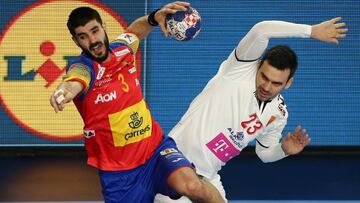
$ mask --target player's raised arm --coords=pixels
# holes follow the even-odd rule
[[[274,21],[263,21],[256,24],[252,28],[240,42],[236,48],[236,56],[238,60],[242,60],[246,61],[258,59],[263,53],[267,47],[270,39],[273,38],[287,38],[292,37],[305,38],[309,38],[311,34],[311,27],[310,25],[290,23],[291,22],[278,21],[272,20]]]
[[[147,16],[144,16],[137,19],[132,23],[131,24],[126,31],[130,32],[135,34],[141,39],[145,38],[152,30],[155,26],[159,25],[161,29],[165,36],[169,35],[167,29],[166,31],[165,20],[167,14],[173,14],[177,12],[175,11],[181,10],[186,11],[187,7],[190,6],[190,3],[177,1],[177,2],[170,3],[161,8],[154,11]]]
[[[339,22],[342,17],[338,17],[312,26],[303,24],[297,24],[288,22],[280,21],[263,21],[255,25],[240,42],[236,49],[236,55],[239,60],[254,60],[260,57],[266,48],[270,39],[273,38],[283,38],[296,37],[307,38],[311,37],[318,40],[326,42],[330,42],[338,44],[338,39],[346,37],[345,33],[349,30],[344,26],[347,25],[343,22]]]

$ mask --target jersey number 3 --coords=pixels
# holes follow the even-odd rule
[[[247,134],[250,135],[254,134],[257,130],[262,128],[262,124],[259,120],[256,114],[256,113],[250,115],[250,119],[246,121],[241,122],[241,126],[245,129],[246,129]]]
[[[121,82],[122,86],[122,90],[125,92],[129,92],[129,86],[125,81],[124,75],[120,73],[118,76],[118,80]]]

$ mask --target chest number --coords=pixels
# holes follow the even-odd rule
[[[241,126],[245,129],[246,129],[247,134],[250,135],[254,134],[258,129],[262,128],[262,123],[259,121],[257,116],[256,113],[250,115],[250,119],[246,121],[241,122]]]
[[[119,74],[118,77],[118,79],[122,85],[122,89],[124,92],[128,92],[129,90],[129,85],[125,82],[125,78],[124,78],[123,74]]]

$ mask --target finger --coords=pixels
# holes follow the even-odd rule
[[[188,9],[186,8],[188,7],[177,4],[169,4],[168,6],[164,7],[165,11],[172,13],[173,13],[180,10],[185,11]]]
[[[168,38],[168,34],[169,34],[167,29],[165,25],[165,23],[159,23],[161,31],[162,31],[166,38],[167,36]]]
[[[301,130],[301,135],[306,135],[307,130],[304,128]]]
[[[59,109],[56,101],[54,96],[52,95],[50,98],[50,103],[56,113],[58,113]]]
[[[345,38],[346,36],[346,34],[338,34],[337,33],[336,38]]]
[[[65,100],[63,101],[59,104],[59,110],[61,111],[65,108],[66,102]]]
[[[305,136],[303,135],[299,135],[300,136],[297,136],[295,141],[297,142],[295,143],[303,144],[305,141]]]
[[[301,128],[301,127],[299,124],[295,129],[293,135],[296,136],[297,136]]]
[[[63,94],[62,94],[58,96],[57,95],[56,102],[59,104],[63,104],[65,102],[65,98]]]
[[[348,31],[348,29],[346,28],[342,28],[344,29],[337,29],[335,30],[339,33],[344,33]]]
[[[174,3],[174,4],[179,6],[188,7],[190,6],[190,3],[189,2],[177,1],[175,2]]]
[[[290,132],[288,132],[285,138],[286,141],[290,140],[291,138],[292,137]]]
[[[338,23],[334,24],[335,28],[340,28],[346,26],[346,23],[342,22],[343,23]]]
[[[311,140],[311,139],[307,134],[307,138],[304,145],[306,146],[310,144]]]
[[[165,15],[166,16],[168,14],[175,14],[178,10],[177,9],[167,8],[163,8],[162,11]]]
[[[339,41],[335,38],[333,38],[329,41],[338,45],[339,45]]]
[[[303,144],[306,143],[307,140],[309,139],[308,134],[304,133],[306,134],[301,134],[303,135],[299,136],[299,142]]]
[[[53,95],[56,97],[60,95],[60,94],[64,94],[64,90],[63,89],[59,89],[55,91]]]
[[[333,24],[341,20],[343,18],[341,17],[337,17],[332,19],[329,21],[333,23]]]

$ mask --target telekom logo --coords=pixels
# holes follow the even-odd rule
[[[206,144],[206,145],[215,156],[220,159],[224,163],[228,161],[232,158],[240,154],[240,150],[236,149],[231,143],[226,136],[222,133],[220,133],[212,140]]]

